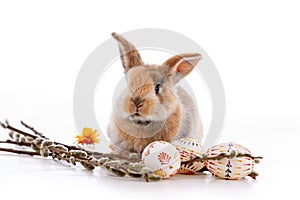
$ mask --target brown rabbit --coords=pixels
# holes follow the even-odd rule
[[[181,87],[176,84],[184,77],[190,73],[202,57],[197,53],[190,53],[177,55],[170,58],[161,65],[156,65],[144,64],[138,51],[135,47],[124,38],[116,33],[112,33],[112,36],[118,41],[121,59],[124,70],[127,83],[127,87],[121,94],[116,102],[108,129],[108,136],[118,152],[134,152],[141,153],[148,144],[154,141],[161,140],[171,142],[176,139],[184,137],[190,137],[202,140],[202,126],[196,106],[189,94]]]

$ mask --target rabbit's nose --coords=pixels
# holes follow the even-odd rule
[[[143,105],[144,104],[140,104],[136,106],[136,113],[139,113],[139,107],[140,109]]]
[[[133,98],[132,101],[136,107],[137,109],[143,106],[143,104],[144,100],[139,97],[135,97],[137,98]]]

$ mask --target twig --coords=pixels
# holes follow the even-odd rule
[[[248,175],[248,176],[255,180],[256,180],[256,178],[259,174],[257,172],[253,171]]]
[[[5,123],[2,123],[0,120],[0,124],[4,129],[8,129],[14,132],[16,132],[25,136],[32,137],[34,139],[36,139],[38,136],[33,135],[18,129],[9,125],[10,124],[6,121]]]
[[[254,160],[255,159],[263,159],[263,157],[259,156],[255,157],[257,156],[252,156],[251,154],[245,153],[239,153],[235,154],[234,151],[230,154],[222,153],[216,156],[209,157],[205,157],[205,156],[201,159],[206,160],[219,160],[225,158],[243,157],[248,157]]]
[[[76,146],[72,146],[57,142],[55,142],[53,143],[57,145],[61,145],[65,146],[69,150],[81,150],[86,152],[87,154],[92,155],[96,158],[106,157],[118,159],[122,159],[127,160],[133,162],[137,162],[141,160],[139,159],[131,159],[128,157],[116,154],[101,154],[103,153],[89,151],[82,148]],[[42,136],[38,135],[33,135],[26,132],[20,130],[12,126],[7,121],[4,123],[0,122],[0,124],[3,128],[8,129],[12,131],[16,132],[25,136],[28,136],[33,138],[34,139],[35,139]],[[25,127],[25,125],[30,129],[31,127],[27,124],[25,124],[22,120],[21,122]],[[40,133],[36,130],[33,130],[38,133]],[[45,137],[44,139],[46,139]]]
[[[47,139],[49,138],[47,138],[40,132],[39,132],[36,130],[31,126],[30,126],[21,120],[21,124],[26,128],[31,130],[32,131],[37,135],[43,138]]]
[[[214,156],[208,157],[204,155],[201,157],[196,157],[192,159],[187,161],[183,161],[182,164],[190,164],[194,162],[203,162],[209,160],[219,160],[224,158],[228,158],[231,159],[237,157],[248,157],[254,160],[259,159],[263,159],[263,157],[259,156],[253,156],[250,154],[245,153],[245,154],[240,153],[236,154],[238,155],[232,154],[221,153],[216,156]]]
[[[129,157],[117,154],[104,154],[102,153],[89,151],[85,149],[76,146],[72,146],[57,142],[54,142],[55,145],[61,145],[65,146],[69,150],[78,150],[85,151],[88,155],[92,155],[97,159],[104,157],[108,157],[110,159],[120,159],[127,160],[131,162],[138,162],[141,160],[138,158],[129,158]],[[7,120],[5,123],[0,122],[0,126],[1,124],[3,128],[8,129],[12,131],[16,132],[25,136],[31,137],[34,139],[41,137],[40,134],[36,135],[33,135],[26,132],[20,130],[10,125],[9,124]],[[21,121],[21,122],[25,127],[25,125],[30,129],[32,130],[33,128]],[[40,133],[36,130],[33,130],[38,133]],[[47,138],[42,138],[45,139]]]
[[[4,148],[0,148],[0,151],[8,152],[18,154],[28,155],[33,156],[37,155],[41,156],[40,155],[38,152],[28,151],[19,150],[11,149]]]
[[[20,142],[9,140],[5,140],[7,141],[0,141],[0,143],[13,144],[21,146],[25,146],[29,147],[32,145],[30,143],[24,142]]]
[[[50,139],[46,137],[42,134],[42,133],[38,131],[31,126],[26,123],[22,120],[21,119],[21,124],[26,128],[27,128],[32,131],[38,136],[45,139]],[[82,150],[84,149],[75,146],[71,146],[57,142],[54,143],[57,145],[62,145],[66,147],[70,150]],[[32,136],[30,137],[34,136],[28,133],[27,134]],[[15,128],[11,126],[9,126],[12,128]]]
[[[18,129],[10,125],[9,124],[7,121],[4,123],[0,121],[0,125],[5,129],[8,129],[14,132],[16,132],[20,134],[25,136],[32,137],[34,139],[35,139],[37,138],[42,136],[38,135],[33,135],[26,132]],[[60,145],[62,145],[66,147],[70,150],[83,150],[83,149],[78,147],[72,146],[71,146],[57,142],[55,142],[55,144]],[[43,139],[47,139],[49,138],[45,138]]]
[[[151,170],[140,163],[140,158],[137,156],[128,155],[128,157],[123,155],[113,154],[107,154],[89,151],[77,146],[71,146],[67,145],[57,142],[51,141],[42,134],[36,130],[32,127],[21,121],[21,124],[35,133],[35,135],[20,130],[12,126],[10,126],[8,121],[5,121],[5,123],[0,122],[0,124],[3,128],[11,130],[13,133],[10,132],[9,135],[13,140],[0,141],[0,143],[13,144],[21,146],[25,146],[30,147],[36,151],[27,151],[4,148],[0,148],[0,152],[1,151],[19,154],[23,154],[32,156],[36,155],[44,157],[51,157],[54,159],[63,160],[74,165],[77,163],[79,163],[88,170],[94,170],[95,167],[102,166],[108,171],[118,176],[123,176],[127,175],[131,177],[137,178],[144,177],[146,181],[156,181],[161,179],[158,175],[154,174]],[[25,136],[25,140],[21,139],[20,135]]]
[[[209,171],[207,167],[205,165],[203,168],[196,172],[204,172]]]

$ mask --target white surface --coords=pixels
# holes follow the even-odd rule
[[[0,119],[7,118],[15,123],[22,119],[44,132],[53,139],[71,143],[76,132],[73,122],[72,107],[72,95],[77,73],[88,54],[102,42],[107,39],[112,31],[121,32],[137,28],[150,27],[166,28],[182,33],[198,42],[210,56],[216,65],[224,83],[227,101],[227,115],[221,142],[232,141],[242,144],[252,150],[255,154],[264,156],[264,161],[255,168],[260,174],[257,180],[225,181],[206,176],[177,176],[169,180],[156,183],[147,183],[110,177],[100,170],[92,174],[78,167],[74,168],[49,160],[0,153],[0,189],[1,199],[48,199],[64,197],[71,199],[103,199],[109,195],[113,198],[147,199],[162,197],[182,197],[202,199],[206,198],[217,199],[298,198],[297,185],[300,177],[298,172],[299,160],[295,159],[298,151],[300,127],[299,60],[300,33],[299,22],[300,15],[298,1],[250,1],[246,3],[239,1],[198,1],[170,3],[152,0],[148,2],[132,1],[133,6],[124,1],[91,2],[81,3],[72,1],[44,3],[40,1],[1,1],[0,6],[1,29],[0,34]]]

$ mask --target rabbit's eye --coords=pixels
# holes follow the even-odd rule
[[[161,84],[159,84],[155,85],[155,86],[154,90],[155,88],[155,93],[158,94],[159,93],[160,85]]]

